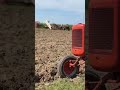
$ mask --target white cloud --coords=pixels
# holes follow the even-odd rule
[[[80,13],[80,12],[84,13],[85,11],[85,0],[35,0],[35,3],[36,9],[53,9],[66,11],[70,11]]]

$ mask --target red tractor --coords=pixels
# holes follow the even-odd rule
[[[104,72],[108,73],[102,77],[91,71],[85,72],[86,84],[86,90],[107,90],[105,84],[109,84],[112,83],[117,84],[112,86],[115,86],[110,88],[113,88],[108,90],[120,90],[120,85],[117,83],[120,83],[120,62],[119,58],[120,54],[120,12],[120,0],[90,0],[88,16],[89,28],[88,26],[89,31],[88,36],[89,36],[88,41],[89,41],[88,54],[88,58],[90,66],[92,66],[92,68],[98,71]],[[85,57],[85,42],[83,42],[87,39],[84,37],[85,33],[85,25],[83,24],[79,24],[72,27],[72,50],[73,54],[76,56],[69,56],[60,61],[63,62],[59,64],[59,72],[61,76],[66,77],[64,76],[71,77],[75,77],[78,72],[79,61],[85,59],[82,57]],[[74,57],[77,56],[78,56],[78,58]]]
[[[90,80],[86,79],[87,86],[86,87],[88,86],[88,90],[102,90],[106,90],[105,85],[105,84],[112,83],[116,84],[120,83],[120,62],[119,58],[120,54],[119,55],[120,47],[120,0],[90,0],[89,8],[88,12],[89,10],[88,16],[89,16],[88,20],[89,24],[89,51],[88,49],[89,53],[88,56],[90,64],[94,69],[103,72],[109,72],[102,77],[102,78],[94,80]],[[116,87],[110,87],[113,88],[109,90],[120,90],[120,88],[117,84]],[[94,87],[91,87],[92,89],[89,88],[89,86],[93,86],[94,83]],[[115,86],[114,84],[113,86]],[[103,88],[104,86],[104,89]]]
[[[82,23],[75,25],[72,27],[72,53],[76,56],[68,56],[62,59],[59,64],[58,68],[58,72],[61,77],[66,77],[73,78],[79,73],[80,63],[82,61],[84,65],[85,63],[84,64],[85,50],[85,42],[84,38],[85,40],[85,34],[84,36],[85,32],[85,24],[80,24]]]

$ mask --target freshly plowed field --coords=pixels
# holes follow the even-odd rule
[[[55,80],[57,78],[56,74],[57,70],[57,64],[59,60],[68,55],[69,55],[73,54],[71,52],[71,31],[57,30],[40,29],[36,29],[35,32],[35,57],[36,63],[35,67],[36,71],[36,75],[39,77],[38,82],[42,84],[42,83]],[[51,73],[55,73],[53,74],[51,76]]]

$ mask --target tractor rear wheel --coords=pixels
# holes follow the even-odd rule
[[[65,57],[61,60],[60,61],[58,65],[58,75],[62,78],[69,77],[67,78],[72,78],[76,77],[79,72],[79,66],[75,65],[77,66],[70,66],[70,64],[73,64],[76,60],[77,58],[73,56],[67,56]]]

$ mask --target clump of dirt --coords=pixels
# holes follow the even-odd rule
[[[35,64],[36,76],[36,82],[40,84],[40,85],[45,83],[46,82],[50,82],[58,78],[57,73],[57,67],[58,61],[59,61],[64,57],[68,55],[72,55],[71,49],[72,39],[72,35],[71,31],[57,30],[38,29],[36,29],[35,34],[35,60],[36,66]],[[81,64],[83,64],[82,61]],[[84,69],[84,66],[83,67]]]

